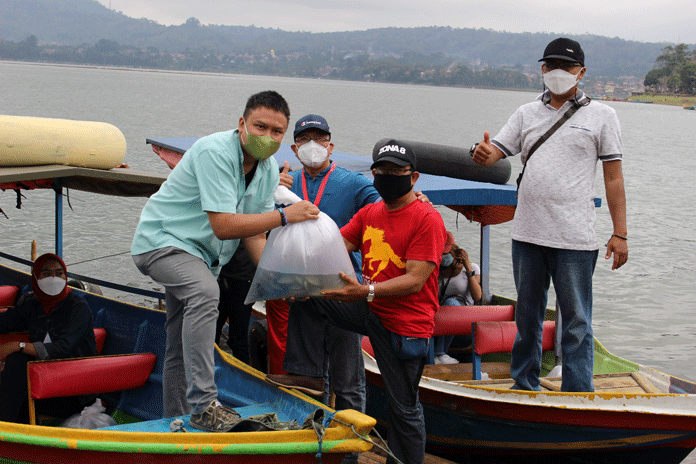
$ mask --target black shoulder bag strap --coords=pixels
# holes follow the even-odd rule
[[[519,187],[525,170],[530,158],[537,149],[559,128],[582,106],[585,105],[577,100],[573,100],[573,104],[553,126],[544,134],[543,134],[531,148],[528,155],[522,170],[516,181],[517,185],[517,192],[519,192]],[[587,100],[587,104],[589,104],[589,98],[585,97]]]

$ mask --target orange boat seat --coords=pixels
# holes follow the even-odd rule
[[[435,324],[433,336],[448,335],[472,335],[472,324],[476,322],[487,321],[514,321],[514,305],[488,305],[486,306],[441,306],[436,313],[434,320]],[[434,343],[430,343],[427,364],[434,364]]]
[[[153,370],[157,357],[152,353],[138,353],[134,354],[40,361],[32,361],[27,364],[28,378],[28,392],[30,423],[35,426],[36,422],[35,400],[48,398],[107,393],[137,388],[143,386]]]
[[[481,380],[481,355],[491,353],[502,353],[511,352],[517,332],[516,323],[509,321],[487,321],[485,322],[475,322],[472,326],[472,336],[473,380]],[[544,321],[543,326],[542,351],[554,350],[555,326],[555,321]]]

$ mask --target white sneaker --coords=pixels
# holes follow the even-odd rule
[[[452,357],[447,354],[443,354],[438,356],[435,358],[435,363],[438,364],[456,364],[460,362],[456,359]]]

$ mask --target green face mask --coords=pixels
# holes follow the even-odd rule
[[[273,139],[270,135],[259,136],[249,133],[247,129],[246,130],[247,125],[245,120],[245,128],[247,137],[247,141],[244,147],[248,153],[256,159],[261,161],[266,159],[273,155],[279,148],[281,144]]]

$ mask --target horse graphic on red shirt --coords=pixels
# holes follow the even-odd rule
[[[367,225],[363,238],[363,242],[370,241],[369,251],[365,254],[364,258],[365,262],[363,271],[363,275],[372,280],[387,267],[390,262],[399,268],[404,269],[406,265],[402,258],[395,253],[389,243],[384,242],[384,231]]]

